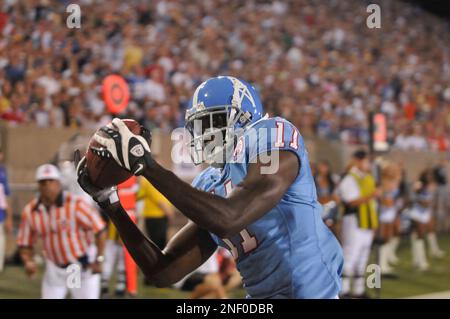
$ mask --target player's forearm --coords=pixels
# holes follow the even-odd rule
[[[115,204],[105,210],[115,226],[123,242],[131,255],[146,277],[152,277],[164,267],[167,259],[158,247],[141,232],[125,211],[120,204]]]
[[[167,199],[187,217],[202,228],[212,232],[224,238],[241,230],[245,227],[246,217],[254,215],[247,210],[259,209],[259,205],[251,206],[252,201],[250,193],[246,200],[242,197],[231,200],[196,189],[187,183],[178,178],[174,173],[165,169],[155,162],[145,170],[144,175]],[[248,214],[241,214],[244,210]]]

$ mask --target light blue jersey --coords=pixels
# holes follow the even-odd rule
[[[249,298],[332,298],[338,295],[343,264],[343,257],[340,245],[334,236],[321,219],[321,206],[318,202],[313,178],[303,140],[297,129],[289,122],[281,117],[260,119],[238,140],[233,158],[236,162],[226,164],[223,169],[209,167],[197,176],[192,185],[201,190],[225,197],[229,195],[234,187],[246,177],[249,163],[254,162],[257,155],[272,150],[289,150],[297,155],[301,166],[296,179],[276,206],[257,221],[248,226],[239,233],[227,239],[218,238],[215,234],[210,234],[217,244],[230,250],[235,258]]]

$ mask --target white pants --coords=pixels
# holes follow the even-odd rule
[[[359,228],[358,223],[357,216],[353,214],[354,215],[347,215],[343,217],[342,232],[342,240],[344,256],[344,270],[343,268],[344,277],[342,291],[345,295],[350,292],[349,279],[355,276],[354,293],[357,295],[363,294],[365,289],[365,274],[368,261],[370,255],[370,251],[374,235],[374,231],[369,229],[363,229]]]
[[[6,237],[4,229],[4,222],[0,222],[0,272],[2,272],[4,268],[5,253],[6,247]]]
[[[114,267],[116,270],[116,291],[126,291],[126,280],[125,267],[124,248],[122,244],[114,240],[107,240],[105,246],[104,254],[105,260],[103,264],[101,280],[102,289],[108,289],[110,280],[114,271]]]
[[[100,274],[92,274],[91,270],[82,270],[81,265],[77,264],[74,264],[66,268],[60,268],[51,261],[47,259],[45,273],[42,282],[41,293],[43,299],[64,299],[69,291],[73,299],[98,299],[100,296]],[[89,257],[95,256],[95,247],[91,247],[89,254],[88,252]],[[88,259],[92,262],[92,257]]]

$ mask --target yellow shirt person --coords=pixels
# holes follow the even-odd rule
[[[145,226],[147,234],[152,241],[162,249],[165,247],[167,240],[168,218],[172,218],[174,214],[174,209],[170,202],[149,182],[145,178],[141,178],[139,184],[139,190],[137,194],[137,200],[141,202],[141,206],[142,208],[141,215],[145,220]]]

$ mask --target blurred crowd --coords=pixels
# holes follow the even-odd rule
[[[210,76],[225,74],[241,77],[255,84],[260,91],[267,112],[287,118],[300,128],[304,136],[316,135],[349,143],[366,143],[368,138],[367,117],[369,111],[382,111],[388,115],[389,141],[401,149],[428,149],[449,151],[450,107],[450,44],[449,23],[403,1],[379,1],[382,11],[381,29],[369,29],[366,25],[368,1],[326,1],[298,0],[292,1],[160,0],[156,1],[80,0],[81,14],[81,29],[69,29],[66,24],[68,0],[33,0],[27,1],[5,0],[0,8],[0,118],[18,125],[31,122],[41,127],[74,127],[95,128],[112,119],[102,100],[101,81],[107,74],[116,73],[122,75],[130,85],[132,96],[128,109],[121,116],[135,118],[148,127],[169,131],[184,124],[184,111],[196,85]]]

